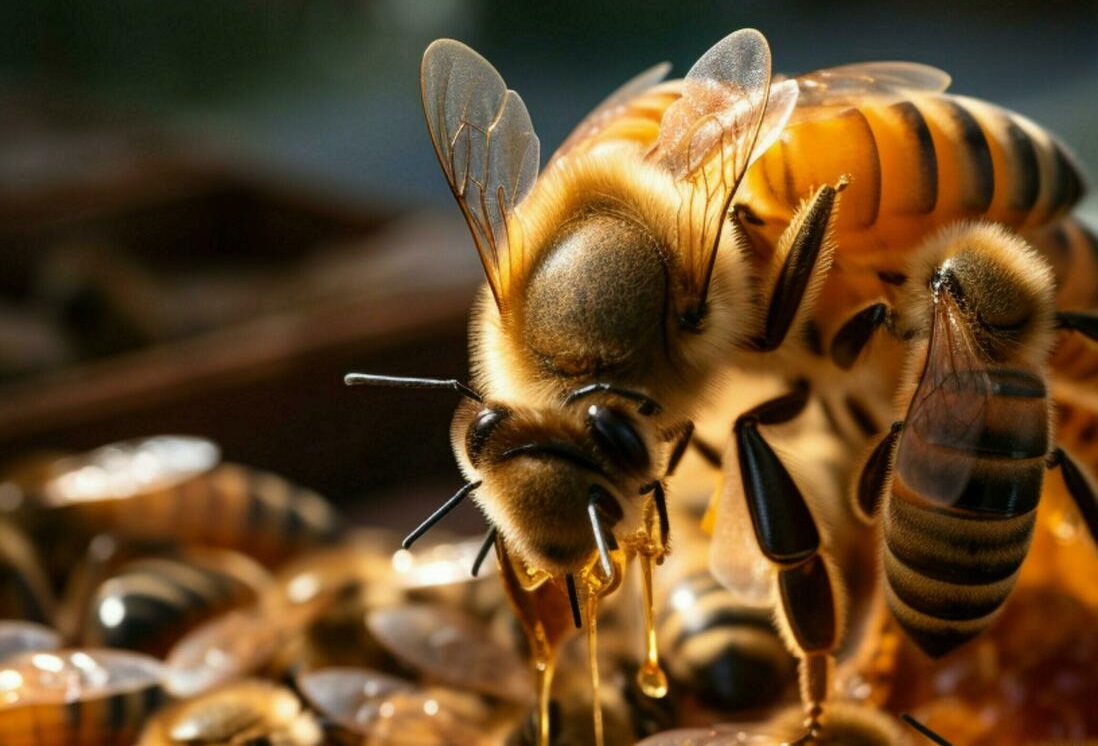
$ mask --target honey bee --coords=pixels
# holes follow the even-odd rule
[[[246,680],[171,706],[158,713],[142,731],[138,746],[181,746],[198,743],[222,746],[267,743],[283,746],[320,746],[323,736],[320,727],[312,713],[304,709],[296,695],[284,687],[260,680]]]
[[[5,661],[0,668],[0,742],[16,746],[126,746],[134,742],[141,724],[159,705],[164,696],[160,685],[162,666],[156,659],[136,653],[106,650],[67,650],[55,652],[28,652]]]
[[[656,83],[666,70],[658,67],[631,81],[581,123],[538,178],[538,142],[520,98],[479,55],[454,41],[437,41],[425,54],[421,82],[428,126],[440,163],[471,229],[489,282],[476,307],[472,330],[474,377],[483,394],[450,381],[432,383],[461,391],[470,399],[453,420],[454,451],[471,484],[459,495],[473,494],[505,546],[531,567],[558,576],[577,572],[614,537],[627,537],[643,528],[647,505],[663,501],[662,479],[683,447],[698,400],[720,367],[740,350],[772,349],[780,344],[828,249],[824,239],[838,190],[825,186],[801,209],[785,240],[786,263],[763,279],[751,271],[724,216],[753,153],[764,151],[777,135],[795,103],[795,84],[770,85],[770,51],[760,33],[748,29],[731,35],[707,52],[686,76],[680,101],[666,110],[658,135],[646,148],[603,132],[621,103]],[[431,380],[349,376],[347,382],[429,387]]]
[[[271,584],[268,574],[252,560],[235,553],[210,550],[203,553],[192,552],[180,557],[147,557],[124,564],[118,571],[97,586],[83,612],[80,633],[82,645],[134,650],[160,658],[190,629],[227,610],[253,602]]]
[[[1051,442],[1052,400],[1048,384],[1050,351],[1057,326],[1052,269],[1023,240],[998,225],[975,223],[944,229],[917,252],[909,268],[902,307],[896,309],[898,335],[911,344],[907,378],[897,401],[905,413],[869,456],[856,491],[857,505],[867,520],[881,514],[884,539],[882,553],[888,605],[902,628],[928,655],[941,656],[982,631],[992,622],[1016,582],[1018,571],[1030,547],[1046,469],[1061,466],[1067,489],[1094,536],[1098,536],[1098,500],[1090,477],[1065,451]],[[1093,322],[1077,328],[1093,331]]]
[[[750,263],[726,214],[751,159],[772,144],[795,105],[796,83],[771,84],[770,49],[757,30],[732,33],[702,56],[681,83],[682,97],[666,108],[650,143],[622,136],[614,121],[621,106],[662,79],[665,67],[653,68],[629,82],[583,121],[538,177],[539,144],[522,101],[483,58],[458,42],[439,40],[424,55],[421,83],[428,129],[444,173],[471,230],[488,282],[474,310],[471,337],[474,388],[450,381],[352,374],[347,383],[454,389],[468,398],[453,418],[452,445],[468,484],[408,538],[411,542],[463,499],[472,494],[491,526],[487,547],[498,538],[503,560],[516,563],[517,592],[529,591],[546,580],[565,578],[575,622],[587,621],[592,644],[596,600],[618,586],[626,558],[639,554],[648,604],[646,688],[660,696],[663,690],[650,619],[651,569],[667,553],[669,534],[664,485],[692,435],[691,418],[719,373],[734,357],[777,349],[817,288],[832,251],[826,237],[842,181],[820,187],[801,205],[771,265],[760,271]]]
[[[236,549],[272,566],[303,550],[334,541],[342,529],[341,521],[325,499],[276,475],[230,463],[220,463],[220,451],[214,443],[197,437],[159,436],[107,445],[89,452],[55,461],[38,487],[31,489],[26,519],[34,534],[53,545],[59,535],[67,538],[54,560],[65,573],[74,562],[73,550],[81,551],[96,534],[108,534],[122,541],[152,545],[198,545]]]

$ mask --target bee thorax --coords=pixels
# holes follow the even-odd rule
[[[667,294],[666,266],[655,238],[635,222],[613,214],[592,214],[570,222],[559,231],[545,257],[532,274],[526,293],[527,306],[524,310],[523,339],[537,366],[547,375],[584,376],[611,370],[626,373],[650,364],[662,348]]]

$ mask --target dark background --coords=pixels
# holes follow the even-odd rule
[[[1059,134],[1086,165],[1098,160],[1098,4],[1018,2],[637,2],[458,0],[281,2],[257,0],[7,0],[0,10],[0,305],[15,326],[0,335],[0,354],[13,361],[0,380],[0,460],[16,459],[36,449],[82,449],[116,439],[166,431],[206,434],[222,443],[227,457],[288,474],[375,519],[403,524],[410,520],[385,496],[415,492],[435,501],[460,484],[448,452],[448,419],[455,402],[444,394],[347,391],[339,379],[348,369],[464,377],[464,327],[478,273],[473,251],[428,143],[419,107],[418,64],[425,45],[442,35],[461,39],[485,55],[525,99],[547,154],[581,116],[623,80],[659,60],[670,60],[680,75],[713,43],[738,27],[757,26],[770,40],[777,70],[792,73],[863,60],[911,58],[952,72],[954,91],[984,97],[1026,114]],[[22,324],[42,324],[39,355],[30,360]],[[71,275],[75,256],[93,268],[79,271],[76,291],[57,278]],[[130,287],[168,304],[130,302]]]

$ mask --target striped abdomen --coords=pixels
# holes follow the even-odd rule
[[[1060,143],[1032,121],[981,100],[944,94],[913,95],[905,100],[868,98],[858,106],[810,106],[798,109],[782,136],[747,173],[735,199],[748,209],[747,229],[772,247],[798,204],[817,185],[835,182],[840,175],[849,174],[853,181],[844,194],[836,225],[840,255],[848,261],[880,263],[881,254],[900,253],[896,266],[904,265],[904,253],[936,228],[958,219],[984,218],[1022,231],[1045,225],[1067,212],[1084,191],[1082,177]]]
[[[105,532],[124,540],[160,544],[223,547],[243,552],[267,565],[273,566],[306,549],[332,543],[344,527],[337,513],[322,496],[274,474],[230,463],[225,463],[177,484],[119,499],[77,503],[51,509],[58,530],[77,529],[91,534]]]
[[[731,593],[717,582],[706,569],[681,579],[669,591],[669,600],[659,622],[658,633],[664,647],[669,672],[680,687],[691,692],[708,705],[723,710],[739,710],[772,704],[794,678],[796,663],[773,628],[770,610],[746,608],[736,603]]]
[[[84,645],[133,650],[162,659],[178,640],[191,629],[225,611],[256,600],[266,575],[259,566],[242,556],[227,552],[202,559],[149,558],[131,562],[97,588],[88,606],[81,635]]]
[[[1049,449],[1049,405],[1043,379],[1025,370],[990,369],[991,389],[980,423],[966,429],[948,415],[951,411],[972,412],[959,398],[982,395],[970,386],[978,372],[946,380],[929,396],[942,398],[940,402],[924,402],[920,411],[932,415],[907,421],[896,450],[892,487],[884,508],[886,596],[894,616],[912,639],[930,655],[943,655],[983,630],[1009,594],[1029,547]]]

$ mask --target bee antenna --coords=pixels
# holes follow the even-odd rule
[[[598,392],[607,392],[615,394],[638,404],[637,412],[644,416],[658,414],[662,409],[656,401],[637,391],[607,383],[595,383],[584,386],[573,391],[565,398],[565,404],[569,404]]]
[[[482,565],[489,551],[495,543],[497,538],[497,530],[493,525],[487,533],[485,539],[476,556],[472,568],[471,573],[473,577],[478,577]]]
[[[576,629],[582,628],[582,619],[574,575],[570,573],[566,575],[566,584],[574,625]]]
[[[444,389],[456,392],[479,403],[483,403],[484,399],[480,394],[467,385],[455,379],[438,379],[407,377],[398,377],[359,373],[351,373],[344,376],[344,384],[349,385],[358,385],[379,386],[395,388],[428,389]]]
[[[942,737],[926,726],[919,722],[909,714],[905,713],[901,715],[901,719],[932,741],[940,746],[952,746],[949,741]]]
[[[481,480],[464,485],[461,489],[438,508],[403,540],[402,545],[403,549],[410,549],[413,543],[421,537],[431,528],[450,512],[463,500],[476,489],[482,485]]]

